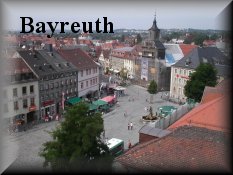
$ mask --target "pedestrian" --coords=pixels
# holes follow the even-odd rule
[[[131,144],[130,140],[129,139],[128,145],[128,149],[130,149],[132,145]]]
[[[56,116],[56,121],[60,120],[59,119],[58,113]]]
[[[147,113],[147,109],[148,110],[146,106],[144,107],[146,108],[144,108]]]
[[[131,121],[130,126],[131,131],[133,128],[133,123]]]
[[[52,121],[53,117],[52,115],[49,115],[49,120]]]
[[[128,130],[130,130],[130,124],[128,122]]]
[[[124,117],[126,117],[126,113],[124,111]]]

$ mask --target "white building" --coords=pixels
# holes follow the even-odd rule
[[[34,75],[21,58],[16,58],[14,59],[12,58],[7,60],[7,66],[9,66],[5,74],[5,84],[2,90],[4,100],[2,101],[2,105],[3,117],[9,119],[12,123],[16,123],[20,121],[24,121],[26,123],[34,121],[38,119],[39,100],[38,87],[38,82]]]
[[[126,69],[128,73],[128,77],[135,77],[135,59],[138,57],[140,48],[136,46],[132,47],[125,47],[112,50],[110,58],[110,63],[111,67],[116,74],[124,68]]]
[[[78,97],[84,97],[88,95],[90,95],[94,96],[98,95],[99,87],[100,87],[99,82],[99,78],[100,74],[99,69],[99,65],[96,64],[93,60],[86,52],[79,48],[75,49],[69,50],[59,50],[59,52],[63,58],[74,65],[78,70]]]
[[[188,54],[181,59],[173,65],[171,66],[171,70],[170,91],[170,98],[175,100],[179,102],[185,102],[187,97],[184,94],[184,87],[186,84],[187,80],[189,80],[189,77],[201,63],[208,63],[212,65],[217,69],[217,73],[218,79],[219,82],[226,78],[230,76],[230,69],[231,71],[230,61],[220,50],[215,47],[204,47],[202,48],[195,48]]]

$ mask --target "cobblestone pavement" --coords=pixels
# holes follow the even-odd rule
[[[154,112],[159,106],[173,104],[171,105],[177,106],[177,105],[167,101],[161,100],[161,93],[157,93],[154,97],[154,104],[149,104],[146,99],[150,100],[150,96],[146,89],[136,85],[132,85],[127,87],[126,94],[128,95],[118,98],[118,105],[115,105],[112,111],[108,113],[103,115],[105,131],[105,135],[108,139],[113,138],[118,138],[124,140],[125,144],[125,149],[127,149],[129,139],[132,145],[138,143],[139,139],[139,129],[145,124],[140,120],[142,115],[149,114],[144,110],[145,106],[147,107],[152,106]],[[42,169],[43,162],[43,158],[39,157],[38,154],[44,142],[51,140],[50,135],[46,132],[52,130],[59,124],[58,120],[46,123],[38,124],[31,129],[24,132],[14,133],[14,135],[8,136],[6,143],[11,143],[8,145],[13,145],[13,151],[11,151],[9,147],[7,151],[11,153],[11,155],[15,155],[16,159],[9,168],[9,170],[18,170],[22,169],[31,171],[36,169],[37,173],[39,171],[48,171],[48,169]],[[128,125],[129,121],[133,123],[133,130],[128,130]],[[124,112],[128,114],[124,117]],[[19,145],[17,149],[15,145]],[[5,156],[9,156],[8,152]],[[16,151],[18,148],[18,153]],[[131,101],[128,100],[131,99]]]
[[[145,125],[140,118],[144,115],[148,115],[146,114],[150,113],[145,111],[145,107],[149,108],[151,106],[153,110],[153,113],[155,113],[157,108],[164,105],[169,105],[178,106],[178,105],[161,99],[162,92],[160,92],[153,96],[153,99],[152,104],[149,103],[150,99],[150,95],[146,90],[145,88],[136,85],[132,85],[128,87],[127,86],[126,94],[128,95],[121,97],[118,98],[118,102],[119,106],[116,105],[115,109],[107,114],[103,115],[104,121],[105,131],[105,135],[108,139],[113,138],[118,138],[124,140],[125,145],[125,149],[128,149],[128,145],[129,139],[132,145],[133,145],[139,142],[139,131],[141,127]],[[132,122],[133,124],[133,130],[128,130],[128,123],[129,123]],[[126,116],[124,116],[124,113],[126,113]]]

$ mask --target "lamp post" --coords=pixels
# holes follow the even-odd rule
[[[163,96],[163,92],[164,90],[162,86],[161,91],[162,93],[161,98],[161,100]]]

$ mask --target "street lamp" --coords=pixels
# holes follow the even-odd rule
[[[162,86],[161,91],[162,93],[161,98],[161,100],[163,96],[163,92],[164,90]]]

